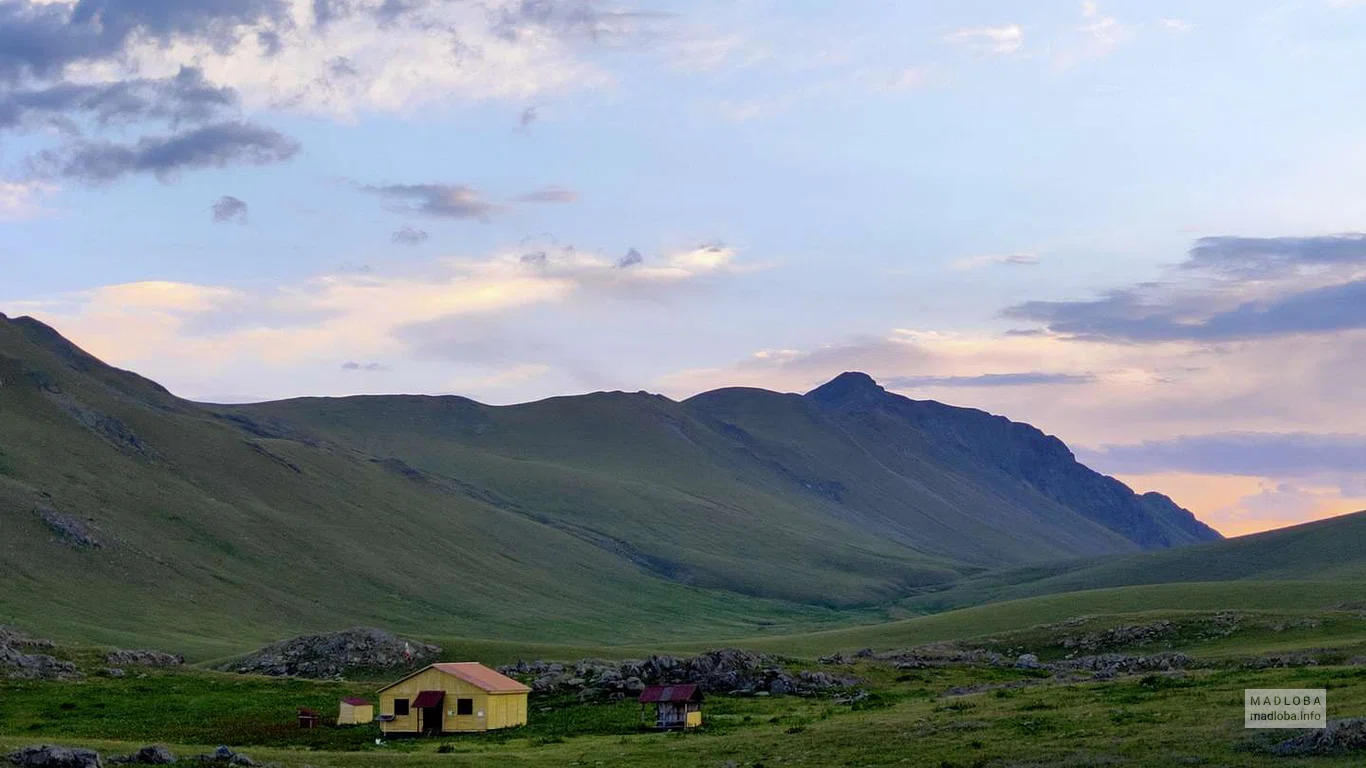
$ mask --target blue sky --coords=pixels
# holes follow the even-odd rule
[[[151,376],[185,397],[214,400],[393,392],[459,393],[497,404],[599,389],[656,390],[676,397],[733,384],[802,391],[847,369],[867,370],[898,392],[998,411],[1062,436],[1089,462],[1140,487],[1166,490],[1226,532],[1249,531],[1366,507],[1366,410],[1343,384],[1366,370],[1366,240],[1365,140],[1366,3],[1338,0],[1290,2],[624,2],[525,0],[0,0],[0,311],[42,318],[100,357]]]

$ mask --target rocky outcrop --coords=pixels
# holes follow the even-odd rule
[[[135,753],[125,756],[111,757],[108,762],[112,764],[141,765],[168,765],[176,763],[176,756],[168,748],[158,745],[144,746]]]
[[[792,672],[778,657],[741,650],[726,649],[707,652],[691,658],[654,656],[641,660],[611,661],[588,659],[570,663],[539,661],[518,663],[501,667],[499,671],[522,680],[532,687],[534,692],[545,694],[573,694],[585,699],[600,698],[620,698],[636,695],[648,685],[667,684],[697,684],[706,692],[743,695],[763,693],[778,694],[813,695],[849,688],[858,682],[854,678],[807,670]]]
[[[69,679],[81,675],[74,663],[57,659],[51,655],[29,652],[36,649],[48,650],[54,647],[51,641],[32,638],[13,629],[0,626],[0,676],[12,679]]]
[[[113,667],[141,666],[146,667],[176,667],[184,664],[184,656],[151,650],[142,650],[118,650],[108,653],[105,658],[105,662]]]
[[[1279,743],[1271,750],[1277,755],[1290,757],[1327,756],[1362,753],[1366,751],[1366,717],[1346,720],[1331,721],[1324,729],[1311,731]]]
[[[98,753],[91,750],[45,745],[38,745],[21,748],[9,754],[8,759],[12,765],[24,768],[102,768],[103,764]]]
[[[274,676],[289,676],[318,679],[331,679],[357,672],[384,672],[414,668],[436,661],[441,649],[436,646],[404,639],[382,630],[370,628],[355,628],[339,632],[302,636],[270,645],[244,658],[218,667],[221,671]]]

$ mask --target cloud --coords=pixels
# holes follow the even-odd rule
[[[57,192],[57,186],[39,181],[8,181],[0,179],[0,221],[13,221],[29,219],[42,215],[46,211],[38,201],[41,197]]]
[[[197,40],[210,47],[229,53],[253,25],[271,20],[283,21],[287,5],[279,0],[212,0],[196,2],[176,2],[172,0],[82,0],[78,2],[0,2],[0,82],[14,83],[25,79],[59,77],[74,64],[118,58],[136,39],[152,46],[165,47],[172,39]]]
[[[1195,28],[1195,24],[1187,20],[1175,18],[1163,18],[1160,22],[1163,27],[1174,32],[1182,33],[1190,31]]]
[[[424,230],[414,228],[410,226],[405,226],[391,234],[391,241],[396,244],[410,246],[417,246],[424,243],[430,238],[430,234]]]
[[[174,126],[183,123],[203,123],[237,107],[237,94],[232,89],[213,85],[206,81],[201,70],[183,66],[176,75],[160,79],[137,78],[121,81],[89,84],[61,83],[44,88],[0,92],[0,129],[55,127],[70,133],[81,133],[77,117],[86,117],[100,127],[152,120],[167,122]]]
[[[340,366],[342,370],[351,372],[355,371],[366,372],[382,372],[390,370],[387,366],[376,362],[366,363],[364,364],[352,361],[347,361]]]
[[[1167,472],[1188,472],[1200,474],[1287,478],[1301,478],[1339,474],[1366,475],[1366,435],[1290,433],[1236,432],[1176,437],[1168,440],[1148,441],[1133,444],[1103,445],[1098,449],[1087,452],[1088,456],[1117,472],[1140,474]]]
[[[1000,55],[1010,55],[1020,51],[1024,44],[1024,33],[1021,26],[1012,23],[995,26],[962,28],[946,36],[946,42],[968,46],[978,51]]]
[[[1366,236],[1354,234],[1313,237],[1262,238],[1216,237],[1199,240],[1168,280],[1114,289],[1096,299],[1077,301],[1028,301],[1005,310],[1007,318],[1039,323],[1053,333],[1083,340],[1105,340],[1148,343],[1182,340],[1213,343],[1288,335],[1324,334],[1366,328],[1366,278],[1359,276],[1366,261]]]
[[[633,247],[622,257],[616,262],[616,267],[622,269],[629,268],[643,263],[644,260],[642,254]]]
[[[232,196],[222,196],[211,206],[213,221],[219,223],[234,221],[240,224],[247,224],[248,206],[244,201]]]
[[[430,184],[404,184],[377,186],[364,186],[363,190],[391,201],[393,210],[405,213],[413,213],[440,218],[486,220],[499,211],[500,207],[483,199],[480,192],[468,186],[434,183]]]
[[[1082,22],[1069,37],[1055,46],[1053,61],[1056,67],[1064,69],[1086,61],[1102,58],[1115,51],[1130,35],[1131,29],[1116,18],[1102,12],[1098,3],[1093,0],[1084,0],[1081,5]]]
[[[579,195],[574,190],[559,186],[547,186],[524,193],[514,198],[514,202],[538,204],[553,203],[571,203],[577,201]]]
[[[68,178],[91,183],[109,182],[130,174],[150,173],[163,181],[173,180],[182,170],[228,166],[233,164],[262,165],[284,162],[300,152],[300,145],[294,140],[272,129],[245,122],[227,122],[210,125],[171,135],[141,137],[133,144],[121,144],[105,141],[79,141],[59,149],[40,152],[29,159],[30,170],[39,178]]]
[[[965,258],[954,262],[953,267],[958,270],[974,270],[993,265],[1016,266],[1034,266],[1040,263],[1037,254],[1023,253],[997,254],[983,255]]]
[[[1005,387],[1093,383],[1097,377],[1088,374],[1026,372],[1024,373],[986,374],[971,376],[913,376],[893,377],[882,383],[889,389],[969,388],[994,387]]]

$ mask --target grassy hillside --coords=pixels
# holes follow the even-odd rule
[[[991,572],[964,579],[942,589],[933,589],[899,602],[900,606],[918,613],[936,611],[1003,600],[1120,586],[1209,582],[1310,580],[1327,582],[1366,583],[1366,512],[1191,547],[1124,556],[1068,561]]]

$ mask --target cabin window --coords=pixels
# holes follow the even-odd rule
[[[474,704],[473,699],[467,698],[459,698],[457,701],[457,715],[472,715],[474,710]]]
[[[410,714],[409,705],[409,700],[405,698],[394,699],[394,716],[406,716]]]

